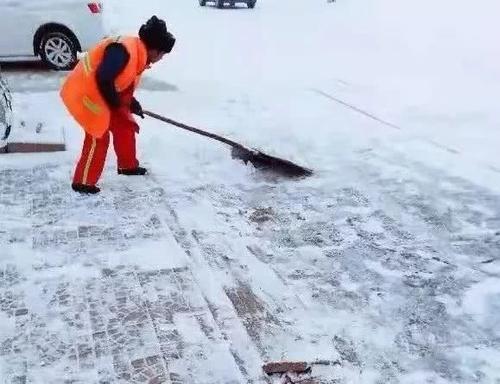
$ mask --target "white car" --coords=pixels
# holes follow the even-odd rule
[[[39,58],[52,68],[59,70],[67,70],[73,68],[77,61],[77,53],[87,50],[99,41],[105,37],[102,13],[103,9],[101,1],[91,0],[0,0],[0,61],[24,61]]]
[[[7,144],[7,140],[10,134],[12,125],[12,97],[7,85],[3,80],[0,72],[0,153],[2,153]]]

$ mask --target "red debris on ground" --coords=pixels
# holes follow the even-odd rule
[[[310,369],[309,365],[305,362],[270,362],[263,365],[263,369],[265,373],[269,375],[279,373],[293,372],[294,373],[304,373],[309,371]]]
[[[29,153],[50,152],[54,152],[65,151],[66,149],[64,144],[35,143],[20,143],[8,143],[6,147],[0,148],[0,153]]]

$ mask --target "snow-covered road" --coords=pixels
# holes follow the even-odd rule
[[[267,361],[284,359],[314,362],[310,383],[500,383],[500,174],[498,118],[492,98],[499,93],[498,48],[492,43],[495,2],[484,0],[471,11],[465,2],[424,0],[404,6],[394,0],[310,1],[310,5],[298,0],[259,2],[255,10],[199,8],[195,2],[170,0],[108,0],[108,27],[121,33],[131,32],[152,13],[165,17],[180,42],[174,54],[149,73],[138,96],[145,107],[307,165],[316,171],[310,179],[290,181],[259,173],[231,159],[227,148],[150,120],[143,121],[139,142],[140,159],[153,171],[147,178],[126,178],[114,174],[114,156],[110,154],[99,197],[78,197],[69,188],[70,175],[80,144],[80,133],[57,102],[59,74],[7,71],[19,112],[31,122],[44,121],[57,137],[64,126],[68,153],[30,156],[12,155],[0,157],[0,383],[172,383],[181,384],[282,383],[284,378],[267,378],[260,367]],[[456,41],[450,36],[454,24],[477,19],[471,32],[458,32]],[[334,100],[341,100],[391,124],[383,124]],[[461,92],[450,86],[461,81]]]

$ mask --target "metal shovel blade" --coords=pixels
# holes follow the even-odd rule
[[[246,165],[249,161],[256,169],[273,172],[288,177],[305,177],[313,175],[313,171],[307,168],[298,165],[290,161],[269,155],[257,150],[250,150],[242,146],[240,147],[233,147],[231,152],[232,158],[242,160]]]

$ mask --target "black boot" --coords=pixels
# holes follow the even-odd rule
[[[84,194],[96,194],[100,192],[100,189],[96,186],[81,184],[73,183],[72,185],[72,189],[76,192],[78,192]]]
[[[146,168],[140,167],[136,167],[138,168],[128,169],[118,169],[118,174],[121,175],[133,176],[140,175],[146,175],[148,171],[147,170]]]

